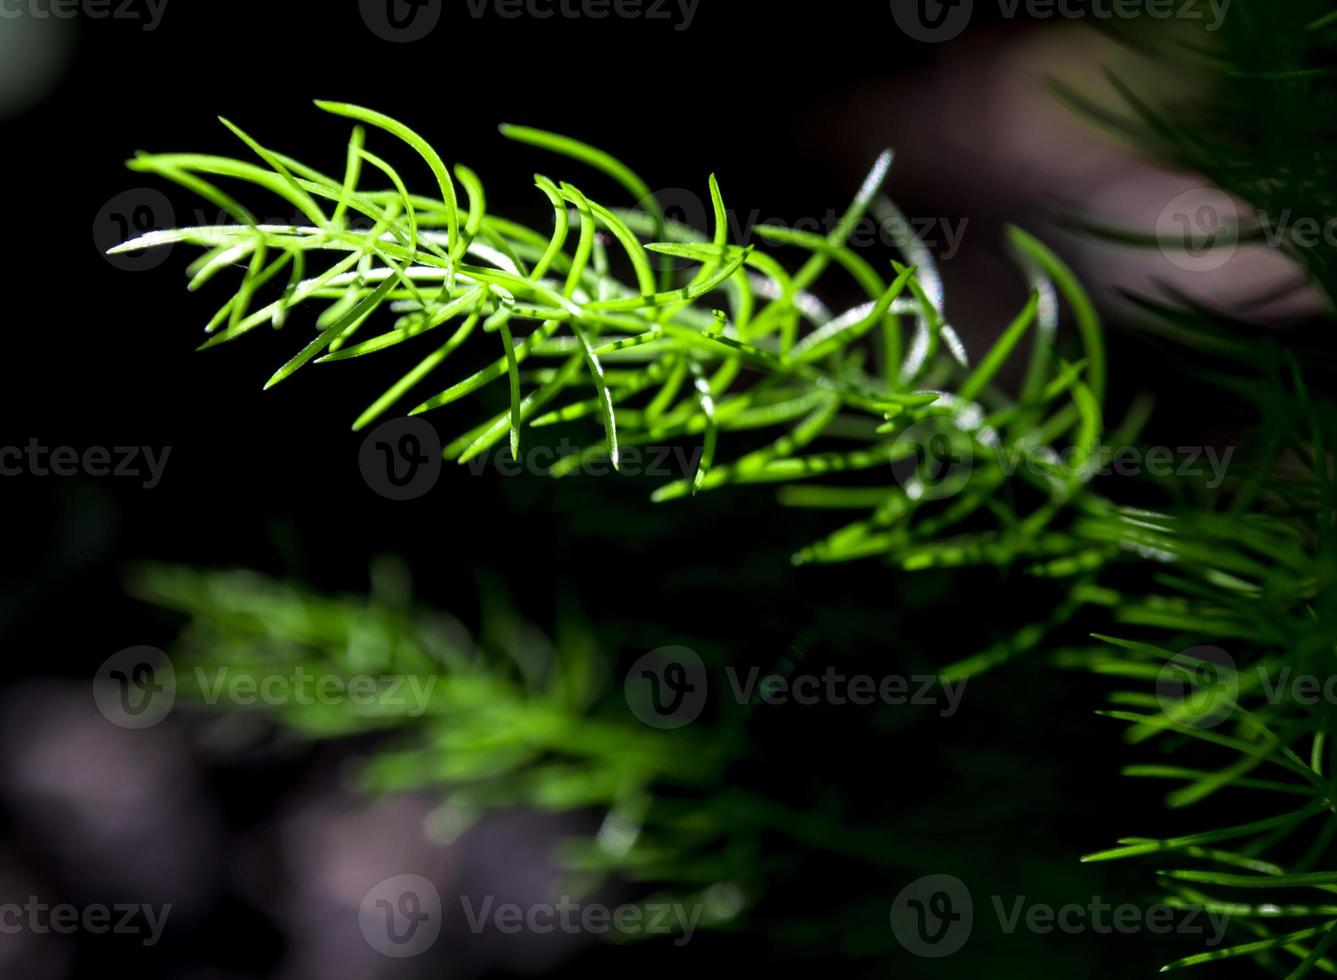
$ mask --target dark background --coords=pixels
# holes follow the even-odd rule
[[[0,874],[15,893],[80,903],[138,901],[133,868],[161,852],[189,853],[190,903],[154,950],[122,937],[27,937],[14,976],[91,976],[121,966],[144,978],[293,977],[291,907],[314,872],[275,827],[310,794],[345,812],[359,804],[336,794],[340,745],[231,753],[197,745],[188,723],[165,729],[193,792],[184,824],[154,802],[164,770],[91,753],[99,730],[80,720],[91,672],[112,652],[136,644],[169,645],[175,623],[125,596],[124,572],[143,559],[260,570],[331,591],[363,591],[375,555],[402,555],[421,599],[474,622],[478,573],[494,573],[538,624],[549,627],[559,593],[574,594],[623,659],[665,642],[709,643],[740,663],[770,665],[802,637],[818,659],[869,672],[934,668],[1008,634],[1052,598],[997,571],[907,576],[876,565],[794,569],[788,555],[833,525],[828,517],[776,508],[767,490],[726,491],[671,505],[649,504],[653,482],[624,476],[560,481],[451,471],[425,499],[397,504],[374,494],[360,478],[351,419],[396,373],[390,359],[324,366],[262,393],[263,380],[297,348],[291,331],[193,354],[226,286],[190,296],[183,288],[184,248],[151,271],[127,272],[98,254],[93,233],[99,211],[127,189],[158,185],[186,217],[200,204],[121,165],[137,149],[247,154],[214,118],[225,114],[262,141],[327,171],[340,171],[347,124],[316,111],[312,98],[353,101],[394,114],[483,177],[494,210],[542,224],[547,208],[529,179],[537,168],[611,200],[617,191],[570,164],[501,139],[502,120],[559,130],[610,149],[657,187],[699,188],[716,172],[731,206],[772,216],[821,215],[844,206],[879,144],[898,141],[896,99],[914,101],[921,81],[941,77],[949,51],[907,41],[881,2],[794,5],[703,0],[688,31],[657,21],[471,18],[466,3],[451,1],[431,38],[400,46],[373,34],[352,2],[255,4],[170,0],[157,31],[116,20],[43,24],[69,48],[55,82],[0,124],[0,184],[6,195],[4,384],[0,389],[0,445],[172,447],[162,483],[149,491],[133,478],[0,478],[4,523],[0,636],[5,652],[4,781],[0,783]],[[1078,866],[1076,857],[1161,819],[1154,789],[1116,781],[1118,764],[1133,760],[1116,727],[1092,719],[1101,686],[1029,659],[972,683],[959,716],[944,720],[925,712],[894,720],[892,738],[868,718],[785,714],[765,724],[761,782],[799,805],[826,782],[846,784],[851,799],[905,846],[939,856],[975,890],[978,916],[992,893],[1051,902],[1145,899],[1141,869]],[[897,950],[884,921],[889,898],[917,874],[806,855],[748,920],[753,930],[614,950],[593,946],[525,960],[468,951],[435,966],[446,976],[631,972],[658,977],[711,968],[906,976],[1136,976],[1198,946],[1193,937],[1003,935],[985,925],[965,953],[939,964]],[[1029,186],[991,206],[953,191],[992,150],[987,131],[961,145],[946,116],[909,138],[890,190],[909,213],[969,219],[973,267],[996,273],[968,297],[948,286],[949,310],[968,337],[1000,330],[1024,293],[996,246],[1003,219],[1044,220]],[[155,819],[123,855],[86,847],[82,822],[105,798],[52,778],[39,748],[66,774],[112,765],[111,797],[146,798]],[[846,915],[849,933],[883,930],[885,955],[851,962],[825,943],[792,943],[792,923]],[[483,881],[551,829],[520,820],[474,845],[475,880]],[[1139,343],[1115,331],[1114,362],[1139,366],[1117,397],[1155,381]],[[493,410],[486,397],[454,405],[433,420],[451,438]],[[1037,25],[994,25],[982,14],[960,45],[1010,44]],[[412,976],[415,966],[380,961],[388,976]],[[966,83],[961,105],[988,94]]]

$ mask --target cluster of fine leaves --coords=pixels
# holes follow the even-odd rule
[[[1331,844],[1337,828],[1337,707],[1330,693],[1337,670],[1337,472],[1332,445],[1337,426],[1332,349],[1337,251],[1330,242],[1304,248],[1289,239],[1282,246],[1296,266],[1289,290],[1312,289],[1326,309],[1304,328],[1278,333],[1168,290],[1169,297],[1129,296],[1154,331],[1180,345],[1194,382],[1227,409],[1241,450],[1223,487],[1157,513],[1126,514],[1148,556],[1163,564],[1146,596],[1135,600],[1110,590],[1102,595],[1122,629],[1100,649],[1065,652],[1060,658],[1127,681],[1105,714],[1126,723],[1129,743],[1160,752],[1126,770],[1128,775],[1172,782],[1166,805],[1196,813],[1195,832],[1125,839],[1086,860],[1154,859],[1169,904],[1201,906],[1230,916],[1230,942],[1177,960],[1166,969],[1246,956],[1271,975],[1294,978],[1337,971],[1337,856]],[[1325,228],[1337,213],[1337,147],[1329,121],[1337,96],[1332,66],[1337,47],[1337,16],[1325,2],[1236,0],[1218,35],[1176,35],[1166,53],[1208,81],[1201,101],[1163,105],[1123,87],[1134,112],[1123,117],[1084,107],[1172,165],[1203,173],[1255,213],[1277,219],[1316,218]],[[1260,221],[1222,231],[1246,244],[1263,236]]]
[[[1055,525],[1086,488],[1101,430],[1106,367],[1098,319],[1068,270],[1047,248],[1018,228],[1009,232],[1010,245],[1032,295],[985,353],[973,361],[944,315],[942,284],[929,251],[911,240],[899,256],[866,257],[846,246],[851,230],[864,219],[900,226],[904,219],[881,191],[893,161],[884,153],[838,224],[825,236],[778,226],[757,227],[758,244],[733,245],[723,192],[713,176],[702,191],[712,204],[713,228],[701,231],[669,222],[644,181],[608,154],[565,137],[522,127],[502,127],[503,134],[611,179],[635,207],[605,206],[565,179],[535,176],[536,191],[552,205],[552,226],[541,231],[490,212],[480,176],[463,164],[448,165],[435,148],[406,125],[371,109],[322,101],[322,110],[354,121],[342,176],[325,175],[227,123],[252,159],[185,153],[137,155],[131,169],[163,176],[220,207],[232,223],[150,232],[118,248],[128,251],[185,242],[204,250],[188,269],[192,290],[225,273],[241,273],[229,298],[207,322],[209,348],[267,327],[298,334],[270,386],[311,364],[350,361],[404,344],[422,353],[418,363],[375,395],[353,424],[356,430],[395,414],[443,413],[482,389],[504,391],[504,408],[445,441],[445,458],[463,463],[492,451],[518,453],[548,425],[587,425],[590,445],[552,468],[561,477],[593,455],[617,460],[626,447],[690,441],[700,448],[694,470],[656,490],[660,502],[732,484],[781,483],[784,504],[860,515],[795,554],[795,561],[828,562],[875,556],[908,568],[979,563],[1087,561],[1089,546]],[[367,147],[370,132],[432,175],[431,193],[414,193],[398,168]],[[300,216],[294,223],[260,221],[234,184]],[[997,385],[998,372],[1017,350],[1028,350],[1023,380],[1014,395]],[[492,359],[477,371],[450,373],[451,355],[467,344],[479,345]],[[934,480],[964,460],[968,477],[949,494],[934,492]],[[1078,330],[1064,358],[1056,333],[1064,301]],[[854,290],[863,298],[848,309],[831,309],[827,297]],[[1001,503],[1000,487],[1021,485]]]
[[[445,457],[462,463],[497,450],[515,455],[552,425],[584,426],[591,454],[616,458],[628,446],[683,442],[700,446],[697,469],[654,493],[661,501],[735,484],[777,484],[783,504],[847,514],[844,524],[796,553],[796,561],[831,562],[874,557],[906,569],[1008,563],[1085,588],[1090,571],[1123,551],[1119,542],[1081,530],[1112,509],[1089,489],[1102,429],[1106,366],[1099,319],[1070,272],[1042,243],[1014,228],[1008,242],[1031,297],[982,353],[972,358],[945,317],[943,287],[929,249],[911,240],[900,255],[862,256],[845,243],[861,219],[902,229],[905,220],[882,191],[893,161],[884,154],[828,236],[763,225],[754,246],[730,243],[724,194],[713,176],[705,185],[714,223],[704,231],[667,222],[644,181],[602,151],[550,133],[505,126],[502,133],[619,184],[631,208],[603,204],[564,179],[535,176],[536,193],[551,206],[551,225],[539,230],[490,212],[480,178],[464,165],[449,166],[429,143],[401,123],[366,108],[321,102],[322,109],[353,121],[343,175],[326,176],[229,125],[253,159],[191,154],[138,154],[130,167],[175,181],[231,216],[218,225],[155,231],[122,246],[125,251],[187,243],[203,250],[188,270],[192,290],[229,275],[239,280],[206,326],[208,348],[256,332],[296,350],[268,380],[273,386],[309,365],[351,360],[405,344],[421,357],[402,378],[382,379],[353,425],[358,430],[398,414],[469,412],[491,394],[500,410],[445,441]],[[614,874],[701,904],[707,925],[727,926],[765,890],[774,864],[758,851],[759,841],[778,835],[822,852],[905,867],[904,848],[838,814],[793,811],[733,781],[729,766],[749,753],[743,728],[700,721],[681,732],[652,731],[630,718],[585,630],[569,626],[551,648],[500,611],[491,621],[511,625],[471,644],[416,607],[377,598],[327,598],[249,575],[153,569],[138,581],[139,594],[188,617],[177,655],[192,679],[218,670],[437,678],[426,712],[412,716],[399,705],[287,705],[274,709],[280,723],[316,739],[381,729],[394,739],[361,770],[367,792],[435,791],[444,799],[439,824],[456,832],[491,807],[518,806],[603,813],[601,830],[566,846],[562,860],[576,890]],[[1036,646],[1047,624],[1038,624],[963,666],[966,674]],[[417,194],[388,158],[397,153],[432,176],[432,193]],[[451,373],[469,344],[489,359],[481,369]],[[264,207],[300,214],[296,220],[261,220]],[[1076,328],[1068,341],[1058,335],[1064,308]],[[1007,387],[998,378],[1010,359],[1022,361]],[[831,308],[837,295],[860,295],[849,309]],[[1086,600],[1061,602],[1053,624]],[[367,146],[370,133],[385,141],[384,158]]]
[[[1172,781],[1166,802],[1172,809],[1195,808],[1201,831],[1162,838],[1128,838],[1086,860],[1154,857],[1170,904],[1201,906],[1230,916],[1234,944],[1187,956],[1170,966],[1187,966],[1228,957],[1252,956],[1278,975],[1301,977],[1316,966],[1333,973],[1337,962],[1326,955],[1337,934],[1337,879],[1330,842],[1337,827],[1337,769],[1332,740],[1335,704],[1327,694],[1337,661],[1337,471],[1328,445],[1337,426],[1337,404],[1309,392],[1293,356],[1261,341],[1219,382],[1267,421],[1254,438],[1255,462],[1237,466],[1222,497],[1210,508],[1132,515],[1144,546],[1164,564],[1151,594],[1134,600],[1110,590],[1106,599],[1121,636],[1102,636],[1104,648],[1068,651],[1058,658],[1122,680],[1129,686],[1112,694],[1106,716],[1128,723],[1127,742],[1162,751],[1124,771],[1131,776]]]
[[[586,897],[614,876],[646,902],[672,900],[699,913],[699,928],[732,929],[793,862],[765,849],[773,838],[800,843],[827,859],[843,856],[888,867],[903,859],[904,849],[881,831],[820,807],[797,807],[751,786],[739,767],[754,747],[742,716],[723,708],[674,731],[648,727],[629,711],[620,677],[600,635],[571,602],[563,605],[552,637],[524,619],[498,585],[483,588],[477,637],[455,617],[414,599],[406,572],[396,561],[373,565],[371,594],[333,596],[250,572],[153,565],[138,569],[129,586],[136,596],[181,616],[185,624],[173,648],[177,692],[200,712],[245,712],[307,742],[369,735],[351,744],[362,752],[350,775],[355,788],[370,796],[421,791],[442,801],[427,826],[437,840],[455,840],[488,813],[511,807],[597,818],[586,835],[566,838],[554,856],[563,874],[559,894]],[[230,678],[245,677],[252,692],[307,678],[300,696],[253,699],[248,707],[220,695]],[[320,690],[354,691],[358,697],[319,697]]]
[[[567,181],[536,176],[537,191],[552,205],[552,227],[540,231],[489,212],[479,176],[445,160],[410,128],[372,110],[323,102],[321,108],[354,121],[343,177],[326,176],[236,130],[257,161],[191,154],[140,154],[131,166],[175,181],[226,209],[234,223],[148,233],[124,249],[188,242],[205,250],[189,269],[193,288],[235,269],[242,281],[207,326],[210,347],[266,326],[303,333],[270,385],[311,363],[349,360],[405,343],[422,350],[421,361],[369,403],[355,429],[397,412],[437,412],[483,389],[499,389],[505,407],[447,442],[445,455],[462,463],[497,449],[514,454],[551,424],[588,425],[591,453],[618,459],[619,448],[683,440],[701,445],[697,470],[657,490],[660,501],[737,483],[778,483],[783,504],[856,513],[857,518],[795,554],[800,562],[880,558],[907,570],[991,562],[1053,580],[1064,595],[1042,618],[946,672],[949,679],[970,676],[1032,649],[1080,609],[1094,606],[1139,635],[1064,653],[1060,659],[1152,685],[1117,694],[1112,715],[1131,724],[1130,739],[1185,753],[1224,752],[1228,757],[1134,767],[1132,774],[1177,780],[1173,806],[1211,805],[1238,792],[1268,795],[1288,805],[1254,819],[1214,821],[1204,833],[1126,840],[1095,859],[1171,854],[1183,860],[1166,867],[1167,901],[1229,910],[1238,943],[1176,964],[1234,955],[1337,971],[1325,955],[1337,906],[1323,900],[1244,902],[1212,891],[1265,886],[1333,891],[1337,878],[1309,870],[1323,859],[1333,824],[1327,714],[1257,702],[1247,687],[1220,727],[1191,726],[1159,697],[1154,684],[1177,650],[1207,642],[1227,643],[1241,665],[1270,661],[1330,670],[1332,481],[1324,433],[1333,409],[1306,386],[1296,358],[1276,345],[1235,340],[1220,317],[1184,304],[1142,303],[1181,339],[1227,361],[1212,379],[1269,420],[1221,495],[1154,511],[1117,504],[1091,489],[1106,380],[1099,321],[1071,274],[1042,244],[1015,228],[1009,241],[1032,296],[984,355],[972,359],[943,315],[943,289],[930,254],[915,243],[886,263],[855,253],[844,240],[866,214],[890,223],[900,216],[882,193],[891,157],[881,158],[839,224],[827,237],[763,226],[759,245],[734,245],[721,187],[708,181],[714,226],[702,232],[666,221],[643,180],[601,151],[556,135],[508,126],[503,133],[611,177],[639,207],[604,206]],[[569,852],[569,868],[594,880],[609,871],[706,895],[725,923],[756,883],[755,820],[776,808],[720,796],[727,764],[747,751],[725,730],[687,751],[661,733],[627,729],[601,716],[590,661],[564,649],[552,660],[576,671],[532,671],[503,643],[489,656],[434,650],[417,628],[362,603],[289,593],[269,602],[270,584],[177,571],[157,576],[147,593],[192,615],[193,655],[223,665],[263,658],[339,665],[350,649],[401,651],[421,671],[453,678],[427,714],[288,711],[285,722],[325,735],[373,726],[407,729],[414,739],[368,766],[369,790],[449,786],[451,820],[496,804],[603,809],[606,829]],[[366,147],[367,131],[390,135],[428,166],[436,190],[415,195],[397,169]],[[271,194],[305,217],[297,223],[265,223],[215,183],[222,177]],[[491,346],[490,364],[469,374],[442,377],[465,343]],[[1111,586],[1112,565],[1133,556],[1146,574],[1136,589]],[[1003,390],[997,374],[1025,342],[1029,352],[1013,395]],[[1062,356],[1057,331],[1063,303],[1076,327],[1076,348]],[[964,479],[944,495],[935,472],[965,460]],[[833,312],[828,298],[852,286],[864,297],[849,309]],[[1108,439],[1121,446],[1137,437],[1136,415]],[[837,843],[845,830],[815,828],[809,839]],[[386,631],[367,647],[349,642],[369,629]]]

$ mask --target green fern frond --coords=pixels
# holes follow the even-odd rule
[[[943,311],[942,284],[928,251],[915,241],[886,269],[848,247],[848,233],[870,210],[885,221],[899,214],[882,195],[892,156],[884,153],[836,226],[825,236],[768,226],[757,229],[760,242],[785,254],[729,243],[725,203],[714,176],[707,185],[715,227],[707,234],[667,221],[644,181],[605,152],[554,134],[506,125],[502,134],[595,168],[637,198],[637,208],[607,208],[570,183],[537,176],[536,186],[553,207],[553,227],[544,232],[489,212],[480,178],[462,164],[451,167],[416,131],[374,110],[323,101],[320,108],[355,121],[342,180],[322,174],[232,129],[261,162],[198,154],[139,154],[129,164],[136,172],[159,174],[221,205],[237,223],[151,232],[119,247],[118,251],[185,243],[205,249],[205,266],[194,266],[193,289],[232,266],[242,273],[236,293],[208,323],[206,349],[269,327],[292,329],[298,308],[316,307],[315,330],[269,379],[268,388],[312,364],[352,360],[406,343],[425,347],[423,357],[356,417],[354,429],[364,428],[399,407],[414,415],[436,411],[494,384],[506,386],[508,408],[446,442],[445,457],[464,463],[506,441],[515,456],[529,431],[597,415],[603,436],[553,471],[558,477],[596,454],[618,463],[620,448],[694,439],[704,447],[698,468],[654,493],[662,501],[736,484],[783,483],[785,504],[846,509],[858,498],[867,515],[796,553],[799,563],[879,557],[908,568],[945,564],[1027,561],[1073,553],[1059,541],[1038,551],[1029,542],[1084,489],[1090,468],[1049,463],[1064,448],[1087,460],[1100,438],[1105,360],[1098,319],[1069,271],[1046,247],[1017,228],[1008,237],[1033,295],[973,368]],[[945,438],[970,470],[957,500],[941,503],[916,473],[871,490],[856,481],[905,461],[923,460]],[[438,193],[418,196],[390,163],[366,149],[365,125],[392,135],[429,166]],[[1008,527],[988,527],[989,502],[1013,476],[1033,487],[1034,510]],[[219,178],[270,194],[295,213],[292,223],[264,223],[213,184]],[[467,343],[496,345],[496,360],[463,378],[441,380],[444,363]],[[1013,398],[996,385],[998,372],[1030,335],[1031,355],[1023,389]],[[841,273],[867,299],[835,314],[818,294],[830,273]],[[1072,359],[1061,361],[1055,344],[1060,297],[1073,309],[1079,344]],[[969,544],[934,550],[949,527],[974,523]],[[258,298],[287,270],[286,286],[267,304]],[[391,186],[368,184],[369,172],[381,174]]]

